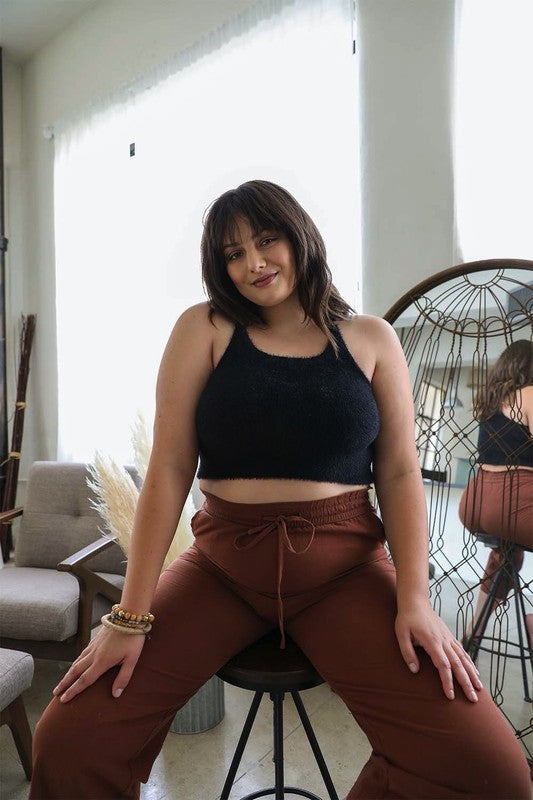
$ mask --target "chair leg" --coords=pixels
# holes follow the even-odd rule
[[[27,779],[31,781],[32,769],[32,737],[22,696],[19,696],[1,712],[0,719],[0,725],[7,724],[10,728]]]
[[[339,800],[338,795],[336,791],[322,753],[301,698],[298,692],[291,692],[295,704],[314,755],[329,795],[330,800]]]
[[[264,692],[260,691],[256,691],[246,719],[226,778],[220,798],[220,800],[228,800],[231,789],[247,742]]]

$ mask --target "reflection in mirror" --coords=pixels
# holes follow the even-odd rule
[[[429,522],[432,601],[437,611],[455,622],[455,631],[474,658],[493,697],[511,723],[531,760],[533,747],[533,725],[530,702],[510,703],[511,681],[529,702],[533,675],[533,642],[528,641],[528,622],[533,633],[533,535],[527,533],[526,515],[533,520],[533,469],[523,461],[532,458],[531,426],[525,426],[520,396],[517,401],[508,402],[501,428],[488,437],[508,449],[500,464],[479,470],[479,436],[484,424],[478,400],[483,395],[492,367],[513,342],[522,341],[533,350],[533,260],[493,260],[459,265],[419,284],[394,305],[384,317],[393,325],[402,344],[409,367],[414,399],[416,443],[426,492]],[[501,522],[487,531],[480,523],[489,513],[489,495],[496,515],[501,510]],[[506,484],[496,505],[494,492],[488,493],[488,482]],[[509,446],[507,427],[522,434],[521,444]],[[522,509],[522,529],[518,531],[518,508]],[[525,475],[519,494],[517,477]],[[520,380],[533,385],[530,375]],[[477,524],[472,511],[475,505]]]

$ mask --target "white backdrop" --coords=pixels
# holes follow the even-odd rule
[[[455,166],[454,171],[458,244],[463,261],[491,258],[533,258],[533,65],[533,0],[457,0],[456,72],[455,77]]]
[[[357,305],[360,268],[356,59],[352,55],[352,6],[350,0],[298,0],[292,3],[268,2],[259,5],[262,14],[224,26],[215,49],[211,38],[191,62],[150,87],[136,90],[56,133],[55,206],[59,397],[58,460],[91,460],[97,448],[124,462],[130,459],[130,427],[138,410],[151,422],[157,366],[174,321],[187,306],[205,299],[200,279],[199,252],[202,216],[208,204],[223,191],[251,178],[274,180],[292,192],[314,218],[325,239],[334,281],[349,303]],[[131,143],[135,143],[135,156],[129,156]]]

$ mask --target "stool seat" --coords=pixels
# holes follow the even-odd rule
[[[477,540],[481,543],[490,548],[495,549],[501,546],[502,541],[499,537],[487,534],[476,532],[474,535]]]
[[[324,680],[294,641],[287,635],[284,649],[280,648],[280,633],[276,630],[270,632],[231,658],[217,673],[220,678],[237,687],[254,691],[254,696],[245,722],[219,800],[228,800],[231,789],[263,695],[268,692],[273,704],[273,760],[275,768],[275,785],[270,788],[258,790],[244,796],[239,800],[252,800],[269,796],[279,800],[287,793],[314,800],[322,800],[315,794],[305,789],[285,785],[284,777],[283,730],[283,701],[285,693],[291,694],[325,785],[330,800],[339,800],[309,719],[298,691],[324,684]]]
[[[323,684],[324,680],[304,654],[290,638],[286,636],[286,647],[280,650],[279,643],[280,637],[278,631],[272,631],[231,658],[218,672],[218,676],[227,682],[240,688],[264,691],[300,691]]]

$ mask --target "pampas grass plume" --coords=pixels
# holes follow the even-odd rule
[[[94,460],[94,464],[89,466],[90,477],[86,482],[96,495],[96,499],[92,504],[104,521],[105,528],[116,538],[119,545],[126,555],[129,551],[135,511],[139,495],[139,491],[128,472],[109,457],[105,457],[97,451]],[[190,522],[195,510],[190,492],[179,520],[176,531],[163,564],[163,570],[192,544],[193,538]],[[150,439],[144,418],[139,413],[132,429],[132,439],[135,467],[142,481],[146,475],[151,449]]]
[[[151,452],[151,438],[149,434],[148,427],[145,418],[139,411],[132,427],[132,443],[134,454],[134,464],[139,475],[143,482],[145,479]]]

